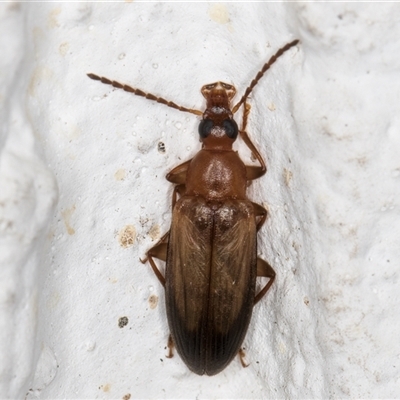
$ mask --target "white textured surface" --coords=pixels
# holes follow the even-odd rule
[[[399,295],[400,101],[400,42],[399,9],[396,4],[214,3],[12,3],[0,5],[1,60],[0,65],[1,136],[0,141],[0,397],[27,398],[121,398],[129,393],[132,398],[389,398],[400,397]],[[245,345],[250,366],[243,370],[237,360],[216,377],[199,377],[189,372],[178,356],[165,359],[167,335],[163,290],[149,267],[138,260],[169,227],[172,186],[165,181],[165,173],[198,151],[197,118],[87,79],[89,71],[144,89],[188,107],[203,108],[200,86],[220,79],[236,85],[240,95],[265,61],[283,44],[298,37],[302,43],[283,56],[266,75],[251,96],[252,110],[248,131],[267,161],[268,173],[249,188],[250,198],[268,206],[271,215],[259,236],[259,252],[277,270],[277,280],[268,296],[256,307]],[[136,240],[130,248],[120,246],[119,232],[130,224],[136,229]],[[118,319],[126,315],[129,325],[119,329]],[[249,162],[248,150],[239,142],[238,149]],[[160,297],[157,307],[152,309],[151,295]],[[157,151],[159,141],[165,143],[166,153]]]

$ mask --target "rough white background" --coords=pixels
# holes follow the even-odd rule
[[[0,397],[9,398],[136,398],[400,398],[399,238],[400,158],[400,8],[398,4],[348,3],[12,3],[0,5]],[[172,186],[163,178],[170,169],[193,156],[199,148],[197,133],[198,118],[87,79],[87,71],[127,83],[192,108],[203,109],[204,102],[199,91],[202,85],[219,79],[235,85],[240,95],[266,60],[281,46],[297,37],[302,43],[285,54],[264,77],[251,96],[252,110],[248,130],[267,162],[269,172],[249,188],[249,197],[269,208],[271,216],[259,234],[259,253],[277,269],[277,280],[269,294],[256,306],[245,344],[249,368],[243,369],[237,359],[217,377],[197,376],[190,372],[177,355],[172,359],[165,358],[168,333],[163,290],[148,265],[138,261],[169,227]],[[134,244],[124,248],[120,231],[129,226]],[[244,144],[236,145],[246,162],[252,162]],[[120,329],[119,318],[128,317],[128,324]],[[157,150],[160,141],[165,144],[165,154]]]

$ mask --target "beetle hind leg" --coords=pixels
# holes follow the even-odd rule
[[[271,286],[275,279],[276,274],[273,268],[264,260],[258,257],[257,262],[257,276],[270,278],[268,282],[260,292],[255,296],[254,303],[255,304],[265,295]]]

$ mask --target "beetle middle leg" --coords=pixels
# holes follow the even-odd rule
[[[156,245],[149,249],[144,260],[141,260],[143,264],[149,261],[152,268],[157,277],[162,285],[165,287],[165,278],[157,267],[156,263],[154,262],[153,257],[161,260],[166,262],[167,254],[167,250],[169,235],[168,231],[160,240]],[[166,179],[170,182],[175,183],[176,185],[173,192],[172,199],[172,209],[177,201],[178,196],[182,196],[185,192],[186,173],[191,160],[189,160],[181,164],[176,167],[167,174]]]
[[[262,206],[256,203],[252,202],[252,204],[254,208],[255,215],[260,218],[256,224],[256,225],[257,233],[264,223],[268,215],[268,213],[266,209]]]
[[[257,258],[257,276],[260,277],[265,277],[270,278],[268,282],[260,292],[255,296],[254,303],[255,304],[265,295],[271,286],[275,279],[276,274],[274,270],[270,265],[269,263],[264,260],[260,258]]]
[[[145,259],[140,261],[144,264],[149,261],[152,268],[155,274],[159,280],[161,284],[165,287],[165,278],[157,266],[153,259],[153,257],[161,260],[166,262],[167,256],[167,248],[169,236],[169,232],[167,232],[159,241],[158,243],[147,251]]]

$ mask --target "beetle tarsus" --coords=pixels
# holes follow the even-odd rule
[[[241,364],[243,368],[247,368],[250,364],[246,363],[245,358],[246,355],[244,350],[241,347],[238,352],[238,354]]]
[[[268,282],[260,292],[255,296],[254,303],[255,304],[259,301],[260,301],[262,297],[266,294],[273,283],[275,279],[276,275],[275,271],[274,270],[269,263],[264,260],[258,257],[257,262],[257,276],[260,277],[264,277],[269,278]]]
[[[169,336],[167,345],[168,349],[168,355],[165,356],[168,358],[172,358],[174,356],[173,351],[174,347],[174,343],[171,334]]]

